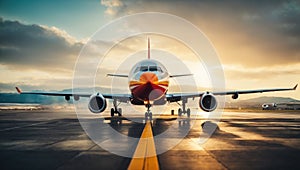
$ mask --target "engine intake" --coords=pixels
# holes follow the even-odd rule
[[[91,112],[96,113],[100,113],[104,111],[106,109],[107,105],[106,101],[102,94],[95,94],[90,97],[88,107]]]
[[[205,93],[207,94],[203,94],[199,101],[199,105],[201,109],[207,112],[209,112],[214,111],[217,107],[217,101],[214,95],[210,93]]]

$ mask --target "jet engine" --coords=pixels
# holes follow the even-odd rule
[[[214,95],[210,93],[207,93],[203,94],[199,101],[199,105],[201,109],[207,112],[210,112],[215,110],[217,106],[217,101]]]
[[[96,113],[100,113],[104,111],[106,109],[107,105],[106,101],[102,94],[97,93],[97,94],[92,95],[89,100],[88,107],[91,112]]]
[[[236,99],[240,96],[239,95],[238,93],[234,93],[232,96],[232,99]]]

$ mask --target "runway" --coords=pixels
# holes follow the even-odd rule
[[[203,134],[201,127],[202,119],[196,120],[194,125],[191,130],[181,142],[170,150],[156,156],[156,160],[158,169],[297,169],[300,158],[300,113],[296,111],[251,111],[247,112],[243,111],[225,111],[222,116],[222,120],[218,124],[219,129],[202,145],[197,143],[199,136]],[[100,147],[91,140],[86,134],[80,125],[74,111],[28,111],[21,110],[17,111],[0,111],[0,133],[1,137],[0,144],[0,169],[100,169],[134,169],[136,166],[130,167],[134,159],[113,154]],[[129,135],[136,138],[140,138],[145,133],[155,136],[174,125],[179,127],[186,126],[190,126],[188,121],[183,121],[174,117],[160,118],[148,125],[148,130],[145,130],[145,124],[124,119],[121,124],[106,120],[103,122],[108,124],[113,128],[121,133]],[[134,155],[137,151],[141,141],[124,145],[121,141],[118,149],[130,151]],[[141,147],[149,148],[154,147],[151,143]],[[109,137],[103,128],[102,135]],[[174,128],[174,135],[177,133]],[[157,146],[153,151],[158,150]]]

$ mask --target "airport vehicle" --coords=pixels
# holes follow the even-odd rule
[[[235,91],[213,92],[178,93],[172,94],[168,93],[169,79],[184,76],[192,76],[192,74],[170,75],[165,67],[160,62],[150,58],[150,41],[148,38],[148,58],[139,62],[133,67],[128,75],[110,74],[106,74],[109,76],[128,78],[131,94],[103,94],[99,92],[95,94],[84,94],[64,93],[42,92],[22,92],[20,88],[16,87],[18,93],[23,94],[49,95],[52,96],[64,96],[66,100],[70,100],[71,95],[76,101],[83,97],[90,97],[88,107],[91,112],[96,113],[101,113],[106,109],[107,105],[106,99],[110,99],[113,100],[113,108],[110,109],[112,118],[115,114],[122,115],[122,109],[117,107],[119,102],[129,102],[134,105],[143,105],[148,109],[145,113],[145,119],[152,119],[152,113],[149,109],[155,105],[162,105],[167,104],[167,102],[181,102],[181,108],[178,109],[178,117],[185,113],[189,118],[191,113],[190,108],[186,108],[186,104],[189,98],[199,98],[199,107],[206,112],[213,112],[217,107],[216,95],[232,95],[232,99],[237,99],[240,94],[259,93],[277,91],[296,90],[297,85],[292,88],[261,89],[253,90],[239,90]]]
[[[265,103],[262,105],[262,109],[265,110],[276,110],[277,104],[275,103]]]
[[[300,110],[300,102],[283,102],[279,103],[264,103],[262,106],[262,110]]]

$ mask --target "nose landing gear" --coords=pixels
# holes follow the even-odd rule
[[[149,120],[152,121],[152,112],[150,110],[151,104],[146,104],[147,110],[145,113],[145,121]]]

